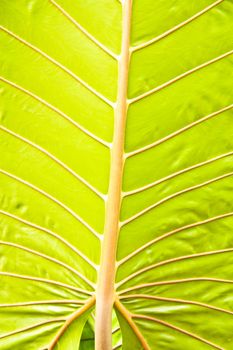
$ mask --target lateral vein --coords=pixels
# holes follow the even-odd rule
[[[233,248],[228,248],[226,249],[218,250],[199,253],[183,256],[162,261],[158,263],[145,267],[140,270],[133,273],[124,279],[117,283],[117,287],[119,287],[132,279],[146,272],[159,267],[162,266],[172,263],[179,262],[185,260],[197,258],[207,256],[213,255],[226,253],[233,252]]]
[[[212,113],[193,122],[185,126],[166,136],[156,141],[141,148],[135,150],[131,152],[126,153],[124,157],[128,158],[138,154],[155,147],[184,132],[197,125],[223,113],[226,111],[231,110],[233,107],[233,103],[229,105],[224,107]]]
[[[4,338],[12,336],[29,330],[45,325],[52,323],[60,322],[64,322],[65,320],[65,318],[54,318],[54,319],[41,322],[35,324],[30,326],[15,330],[16,331],[9,332],[5,334],[1,335],[0,334],[0,339],[4,339]]]
[[[132,318],[133,315],[130,312],[119,300],[120,299],[116,298],[115,303],[116,304],[114,304],[116,308],[124,318],[132,330],[139,341],[143,349],[144,350],[150,350],[150,348],[148,344],[137,326],[136,325]]]
[[[78,28],[83,34],[97,46],[110,56],[116,60],[118,60],[118,56],[108,48],[104,45],[97,39],[91,34],[80,24],[61,6],[54,0],[49,0],[62,14]]]
[[[85,302],[84,300],[68,299],[65,299],[61,300],[43,300],[27,302],[23,302],[4,304],[0,304],[0,308],[22,307],[26,306],[43,305],[62,304],[68,305],[71,304],[75,304],[79,305],[80,304],[84,304]]]
[[[233,175],[233,171],[229,173],[225,174],[211,179],[200,184],[186,188],[185,189],[172,194],[149,206],[132,216],[124,221],[121,222],[121,227],[135,220],[141,216],[145,214],[151,210],[157,207],[165,202],[178,196],[191,191],[205,186],[212,183],[231,176]]]
[[[74,321],[90,309],[92,308],[95,303],[95,298],[93,295],[82,307],[69,316],[66,320],[64,324],[59,330],[57,334],[53,340],[52,341],[48,348],[48,350],[53,350],[60,338],[65,332],[72,323]]]
[[[118,292],[118,296],[138,289],[148,288],[156,286],[166,285],[170,285],[182,283],[197,282],[207,282],[226,283],[233,284],[233,280],[229,280],[216,278],[204,277],[197,277],[193,278],[189,278],[177,280],[162,281],[147,283],[145,283],[138,285],[133,286],[123,290],[121,290]]]
[[[78,180],[87,187],[99,197],[104,200],[105,200],[105,196],[87,181],[68,166],[63,162],[48,151],[42,147],[28,139],[3,126],[4,125],[0,125],[0,130],[2,130],[16,138],[20,140],[38,150],[56,163],[58,164],[64,169]]]
[[[208,66],[229,56],[233,53],[233,50],[231,50],[215,58],[208,61],[185,72],[166,82],[140,95],[135,97],[128,100],[128,103],[131,104],[136,102],[155,93],[156,92],[160,91],[174,83],[189,75],[194,73],[199,70]]]
[[[46,192],[30,183],[29,182],[22,179],[17,176],[10,173],[2,169],[0,169],[0,173],[4,174],[4,175],[9,177],[23,184],[37,192],[41,194],[49,199],[53,202],[57,204],[72,215],[72,216],[84,226],[91,232],[99,239],[101,239],[102,236],[98,233],[87,223],[77,214],[74,211],[64,204],[57,199]]]
[[[40,49],[19,36],[8,29],[2,26],[0,26],[0,27],[4,32],[13,37],[17,40],[31,49],[38,53],[46,59],[65,72],[73,78],[79,83],[83,86],[89,91],[101,100],[107,104],[112,107],[114,107],[114,102],[111,101],[92,87],[73,72],[62,64],[50,56]]]
[[[22,275],[10,272],[4,272],[0,271],[0,276],[10,277],[15,278],[33,281],[38,282],[55,285],[58,286],[75,291],[82,294],[92,296],[92,292],[87,291],[68,284],[53,280],[47,279],[31,276],[26,275]]]
[[[142,319],[158,323],[165,326],[177,331],[186,335],[202,342],[211,346],[216,349],[222,350],[226,350],[225,349],[203,338],[193,333],[187,331],[179,327],[173,325],[169,323],[156,318],[150,316],[146,316],[137,314],[133,314],[132,318],[137,319]]]
[[[143,251],[149,247],[160,241],[185,230],[191,229],[191,228],[210,223],[211,222],[233,216],[233,212],[228,212],[230,213],[226,213],[213,217],[209,218],[205,220],[186,225],[170,231],[161,235],[150,241],[145,244],[120,260],[117,264],[118,267],[125,263],[139,253]]]
[[[126,295],[118,298],[121,300],[128,299],[140,298],[138,299],[148,299],[160,301],[171,302],[184,304],[188,304],[202,307],[213,310],[233,315],[233,311],[232,311],[222,308],[209,304],[191,300],[186,299],[182,299],[163,297],[155,296],[151,295],[141,294],[129,294],[131,295]]]
[[[67,264],[57,259],[47,255],[40,252],[24,246],[12,242],[4,241],[0,240],[0,245],[4,245],[9,247],[13,247],[27,252],[33,255],[35,255],[52,262],[59,265],[75,274],[77,276],[82,280],[89,286],[93,289],[95,288],[95,285],[84,276],[78,271]]]
[[[131,48],[132,52],[134,52],[151,45],[154,43],[159,41],[165,37],[173,33],[179,29],[183,27],[199,17],[218,5],[224,1],[225,0],[219,0],[206,7],[192,16],[186,20],[180,23],[172,28],[157,36],[145,42]]]
[[[69,248],[73,251],[91,266],[96,270],[97,270],[97,268],[96,264],[92,261],[78,249],[70,243],[65,239],[58,234],[44,227],[40,226],[36,224],[21,218],[11,213],[0,209],[0,214],[7,216],[20,222],[26,225],[36,229],[40,231],[44,232],[52,236],[60,241]]]
[[[0,80],[26,94],[38,101],[50,109],[54,112],[58,114],[84,133],[99,143],[105,146],[106,147],[110,148],[110,144],[104,140],[100,138],[86,129],[80,124],[75,121],[63,112],[40,97],[32,92],[3,77],[0,76]]]
[[[205,161],[198,163],[186,168],[180,170],[176,172],[162,178],[146,185],[131,191],[125,192],[124,193],[124,197],[125,197],[139,193],[146,190],[154,187],[168,180],[175,178],[175,177],[188,172],[194,170],[198,168],[212,163],[219,160],[233,155],[233,151],[223,154],[219,155],[213,158],[211,158]]]

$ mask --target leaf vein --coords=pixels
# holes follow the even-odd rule
[[[206,7],[192,16],[186,20],[173,27],[161,34],[145,42],[131,48],[131,51],[134,52],[146,47],[147,47],[156,42],[157,42],[178,30],[191,22],[207,12],[218,5],[224,1],[225,0],[218,0]]]
[[[58,164],[64,169],[78,180],[92,191],[99,197],[104,200],[105,200],[105,196],[87,181],[68,166],[63,162],[48,151],[42,147],[28,139],[3,126],[1,124],[0,126],[0,130],[1,130],[7,133],[20,140],[38,150],[56,163]]]
[[[116,60],[118,60],[118,56],[108,48],[104,45],[97,39],[91,34],[80,24],[61,6],[54,0],[49,0],[63,15],[79,29],[83,34],[97,46],[110,56]]]
[[[117,267],[121,266],[123,264],[139,253],[156,243],[162,240],[175,234],[191,228],[210,223],[211,222],[222,219],[232,216],[233,216],[233,212],[228,212],[230,213],[226,213],[213,217],[207,219],[202,221],[192,223],[178,228],[170,231],[148,242],[128,255],[122,259],[117,263]]]
[[[64,333],[73,321],[80,317],[82,315],[90,309],[95,303],[95,298],[93,295],[80,309],[76,311],[67,318],[63,326],[61,327],[56,336],[52,341],[50,345],[48,346],[48,350],[53,350],[60,338]]]
[[[146,272],[159,267],[162,266],[172,263],[179,262],[185,260],[196,258],[213,255],[226,253],[233,252],[233,248],[228,248],[226,249],[219,250],[204,252],[198,253],[179,257],[166,260],[160,262],[146,267],[140,270],[133,273],[124,279],[117,283],[117,287],[119,287],[121,286],[132,279]]]
[[[4,272],[0,271],[0,276],[10,277],[15,278],[33,281],[38,282],[55,285],[58,286],[87,295],[92,295],[92,293],[86,290],[84,290],[68,284],[53,280],[47,279],[31,276],[26,275],[22,275],[10,272]]]
[[[225,178],[230,177],[233,175],[233,171],[229,173],[225,174],[211,179],[202,183],[189,187],[177,192],[170,195],[151,205],[132,216],[124,221],[121,222],[121,227],[135,220],[153,209],[164,203],[169,200],[174,198],[185,193],[195,190],[208,185],[214,182],[221,180]]]
[[[134,322],[133,323],[132,314],[128,311],[130,310],[126,309],[124,305],[120,302],[118,298],[117,297],[114,304],[116,308],[121,314],[124,318],[132,330],[139,341],[144,350],[150,350],[150,348],[147,343],[145,339],[140,331]]]
[[[137,298],[142,299],[148,299],[168,302],[172,302],[184,304],[188,304],[198,306],[225,313],[233,315],[233,311],[232,311],[209,304],[191,300],[182,299],[163,297],[156,296],[141,294],[130,294],[132,295],[127,295],[120,297],[121,300],[126,299],[126,300],[129,299]]]
[[[216,278],[204,277],[197,277],[193,278],[189,278],[177,280],[163,281],[156,282],[146,283],[140,285],[136,285],[126,289],[118,291],[118,295],[120,295],[139,289],[148,288],[156,286],[166,285],[170,285],[182,283],[197,282],[195,281],[202,282],[209,282],[226,283],[233,284],[233,280],[229,280]]]
[[[138,154],[155,147],[178,135],[195,126],[212,118],[233,108],[233,104],[231,104],[227,106],[214,112],[189,124],[182,128],[181,128],[174,132],[154,142],[143,147],[127,153],[125,154],[125,158],[128,158]]]
[[[30,91],[26,89],[3,77],[0,77],[0,80],[26,94],[38,101],[54,112],[58,114],[80,130],[87,135],[96,141],[105,146],[109,148],[110,148],[110,144],[104,140],[93,134],[71,118],[54,106],[37,95]]]
[[[189,336],[213,347],[214,348],[221,350],[225,350],[225,349],[203,338],[193,333],[187,331],[179,327],[173,325],[169,323],[153,317],[136,314],[135,313],[132,317],[132,318],[148,320],[149,321],[155,322],[170,328],[184,334]]]
[[[62,300],[45,300],[26,302],[13,303],[5,304],[0,304],[0,308],[20,307],[29,306],[39,305],[62,304],[82,304],[86,303],[82,300],[70,299],[64,299]]]
[[[97,270],[97,265],[93,263],[90,259],[74,246],[65,239],[58,234],[44,227],[38,225],[29,221],[23,219],[13,214],[0,209],[0,214],[7,216],[16,220],[26,225],[34,228],[41,231],[46,233],[54,237],[60,241],[72,250],[85,261],[96,270]]]
[[[95,284],[90,281],[78,271],[67,264],[59,260],[47,255],[40,252],[24,246],[12,242],[4,241],[0,240],[0,245],[4,245],[9,247],[13,247],[27,252],[33,255],[35,255],[52,262],[59,265],[72,272],[81,279],[92,288],[94,289],[95,288]]]
[[[160,85],[142,94],[132,98],[128,100],[128,104],[131,104],[136,102],[155,93],[156,92],[160,91],[174,83],[186,77],[191,74],[195,73],[197,71],[223,59],[233,54],[233,50],[231,50],[206,62],[191,69]]]
[[[92,87],[87,83],[79,77],[76,74],[53,58],[40,49],[19,36],[6,28],[2,26],[0,26],[0,30],[1,29],[6,33],[26,46],[38,53],[46,59],[65,72],[73,78],[80,84],[84,87],[94,95],[104,102],[110,106],[114,108],[114,102],[111,101]]]
[[[164,182],[171,179],[175,178],[175,177],[193,170],[203,166],[207,165],[220,159],[233,155],[233,151],[227,153],[218,155],[219,156],[214,157],[202,162],[198,163],[186,168],[180,170],[176,172],[162,178],[146,185],[131,191],[125,192],[124,193],[124,197],[125,197],[136,194],[148,189],[155,187],[155,186]]]
[[[41,189],[26,181],[2,169],[0,169],[0,173],[4,174],[4,175],[9,177],[23,184],[37,192],[41,194],[52,201],[53,202],[57,204],[61,207],[66,211],[68,212],[78,221],[84,226],[98,238],[101,239],[102,236],[98,233],[87,223],[77,214],[71,209],[60,201]]]
[[[52,323],[60,322],[64,322],[65,320],[65,318],[54,318],[54,319],[41,322],[37,323],[33,325],[16,330],[2,335],[0,335],[0,339],[4,339],[4,338],[8,337],[24,332],[41,326]]]

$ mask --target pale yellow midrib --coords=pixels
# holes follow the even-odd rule
[[[112,350],[112,310],[114,301],[115,287],[116,256],[119,227],[120,212],[122,196],[122,180],[124,164],[124,151],[125,129],[128,105],[127,104],[128,74],[130,58],[130,28],[131,16],[132,0],[126,0],[123,5],[122,34],[122,45],[121,54],[119,59],[118,86],[117,100],[115,110],[115,116],[114,135],[111,153],[111,158],[110,179],[108,197],[106,203],[106,214],[104,234],[101,257],[96,299],[96,313],[95,350]]]

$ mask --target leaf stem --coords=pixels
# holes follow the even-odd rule
[[[114,301],[115,285],[114,287],[116,268],[116,257],[117,243],[119,231],[119,221],[122,196],[122,179],[124,164],[124,152],[125,130],[126,121],[128,106],[127,102],[128,74],[130,59],[130,35],[132,0],[126,0],[122,7],[122,43],[121,54],[119,59],[118,88],[117,100],[115,108],[115,119],[113,145],[111,151],[111,162],[109,192],[106,204],[106,214],[104,236],[102,244],[102,250],[98,284],[97,288],[96,311],[96,318],[95,341],[96,350],[112,350],[112,310]]]

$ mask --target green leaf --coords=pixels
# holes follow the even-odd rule
[[[162,0],[85,0],[1,0],[0,67],[1,170],[0,221],[0,350],[94,350],[184,350],[233,349],[233,161],[232,64],[233,0],[166,1]]]
[[[80,343],[80,350],[94,350],[94,331],[89,322],[86,322],[86,324],[83,330],[82,337]]]

